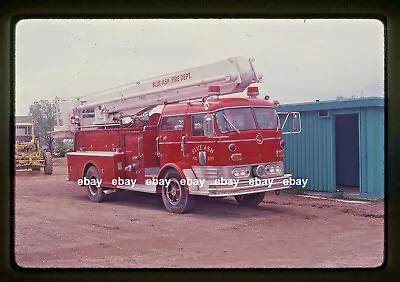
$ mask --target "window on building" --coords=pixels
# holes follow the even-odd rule
[[[329,111],[327,110],[321,110],[318,112],[318,116],[321,118],[324,118],[329,117]]]

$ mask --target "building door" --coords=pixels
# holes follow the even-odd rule
[[[359,131],[358,114],[344,114],[335,116],[335,143],[336,165],[336,182],[337,190],[344,193],[360,193],[359,184]]]

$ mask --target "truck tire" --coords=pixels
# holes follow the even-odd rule
[[[195,204],[195,200],[193,195],[186,194],[184,186],[180,184],[181,178],[179,173],[175,170],[170,169],[172,170],[168,170],[164,177],[164,179],[172,181],[167,185],[162,185],[162,198],[164,205],[169,212],[182,214],[190,211],[194,209]]]
[[[107,195],[103,193],[103,188],[100,186],[99,188],[98,186],[89,184],[87,187],[88,195],[90,200],[94,202],[98,203],[102,201],[106,198]],[[94,179],[99,180],[100,178],[97,168],[95,166],[91,166],[87,171],[85,175],[86,179],[92,180]]]
[[[52,156],[50,152],[45,152],[45,162],[44,173],[48,175],[51,175],[53,171],[53,161]]]
[[[265,192],[261,192],[259,193],[249,194],[245,195],[241,195],[235,196],[236,201],[241,205],[246,206],[256,206],[260,204],[263,200],[265,195]]]
[[[32,168],[32,171],[40,171],[40,167],[38,168]]]

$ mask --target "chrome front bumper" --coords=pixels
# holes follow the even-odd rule
[[[292,175],[290,174],[286,174],[280,177],[268,178],[272,180],[271,186],[269,185],[266,179],[259,179],[263,182],[267,182],[259,185],[251,185],[249,179],[240,180],[236,188],[234,185],[225,185],[209,184],[208,189],[208,197],[220,197],[242,195],[277,190],[286,189],[290,188],[290,182],[289,180]],[[287,179],[287,185],[283,182]]]

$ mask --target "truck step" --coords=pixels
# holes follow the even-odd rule
[[[156,186],[151,185],[137,184],[133,187],[129,186],[117,186],[117,189],[127,190],[134,191],[150,193],[156,193]]]

